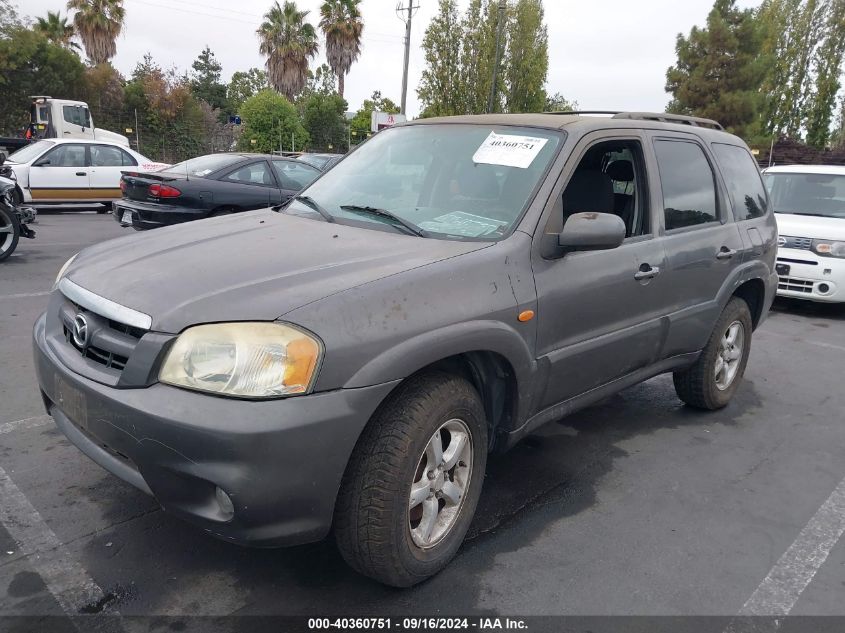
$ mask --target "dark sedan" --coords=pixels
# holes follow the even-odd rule
[[[343,154],[315,153],[304,153],[297,156],[297,160],[318,168],[321,171],[325,171],[329,169],[339,162],[343,158]]]
[[[243,154],[228,153],[206,155],[171,166],[162,171],[151,173],[124,171],[121,180],[122,199],[113,203],[113,215],[121,225],[142,230],[247,210],[263,208],[285,203],[319,176],[321,172],[312,166],[293,159],[255,154]]]

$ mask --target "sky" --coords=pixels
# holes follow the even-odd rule
[[[546,90],[551,94],[559,92],[568,99],[577,101],[581,110],[663,111],[669,99],[664,90],[666,69],[675,62],[675,37],[680,32],[688,33],[692,25],[703,25],[714,0],[544,0],[549,39],[549,70]],[[126,76],[147,51],[161,65],[186,70],[207,43],[223,66],[223,77],[226,82],[234,71],[264,66],[255,32],[272,0],[123,0],[126,13],[125,29],[117,41],[117,55],[111,62]],[[363,51],[346,79],[345,97],[353,111],[377,89],[399,104],[402,81],[404,26],[395,13],[398,0],[364,0],[361,5],[364,22]],[[416,92],[424,65],[421,43],[424,31],[437,9],[437,0],[412,0],[420,6],[412,21],[408,101],[408,114],[415,117],[421,109]],[[43,16],[48,10],[65,12],[66,0],[14,0],[22,15]],[[317,26],[320,0],[296,0],[301,9],[311,10],[308,19]],[[320,53],[312,64],[312,69],[324,62],[322,40]],[[755,6],[754,0],[738,0],[741,7]],[[462,11],[470,0],[458,0]]]

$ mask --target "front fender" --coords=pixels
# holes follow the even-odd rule
[[[423,333],[403,341],[373,358],[358,370],[345,384],[343,388],[357,388],[404,378],[429,365],[445,358],[468,352],[481,351],[495,352],[505,358],[512,366],[520,391],[520,400],[523,400],[524,385],[530,384],[530,378],[536,371],[536,364],[524,339],[515,329],[497,321],[480,321],[476,320],[450,325]]]

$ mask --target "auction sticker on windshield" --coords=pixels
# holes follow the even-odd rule
[[[519,135],[512,135],[498,134],[492,131],[473,155],[473,162],[478,163],[515,167],[524,169],[529,167],[546,143],[548,139]]]

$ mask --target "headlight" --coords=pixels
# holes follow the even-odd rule
[[[845,258],[845,242],[841,241],[818,240],[814,240],[812,244],[812,250],[819,255],[840,258]]]
[[[77,257],[78,253],[68,259],[63,265],[60,269],[54,283],[54,289],[58,284],[61,279],[62,279],[66,272],[69,267],[75,259]]]
[[[249,398],[272,398],[306,393],[312,387],[321,354],[321,344],[316,338],[292,326],[276,323],[244,322],[194,326],[186,330],[179,336],[169,352],[159,374],[160,382],[180,387],[230,396]]]

